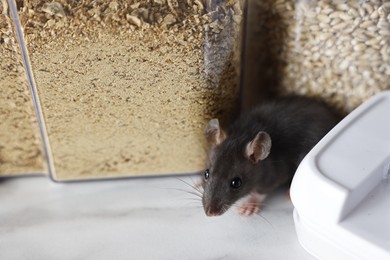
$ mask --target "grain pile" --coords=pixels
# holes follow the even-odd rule
[[[133,1],[59,1],[50,3],[36,0],[20,2],[20,16],[25,32],[52,152],[56,171],[55,178],[64,180],[112,177],[135,175],[147,175],[195,172],[203,168],[206,150],[203,134],[205,122],[213,117],[225,117],[230,115],[236,104],[237,92],[237,75],[232,64],[235,41],[240,22],[241,9],[236,2],[223,2],[216,5],[210,0],[207,5],[199,1],[153,0]],[[215,62],[211,60],[205,65],[204,60],[212,53],[223,58]]]
[[[272,87],[279,87],[278,91],[284,94],[293,93],[323,97],[342,111],[349,112],[369,97],[383,90],[390,88],[390,0],[350,1],[322,0],[318,1],[306,0],[288,0],[262,1],[258,0],[257,4],[259,19],[258,27],[256,32],[263,36],[263,42],[258,46],[265,53],[259,60],[259,70],[264,75],[260,82],[267,84],[272,83]]]
[[[23,68],[20,53],[13,32],[10,19],[7,13],[5,1],[2,1],[0,5],[0,85],[1,89],[0,94],[0,176],[5,176],[35,173],[41,173],[46,172],[42,154],[42,145],[39,136],[39,132],[31,97],[28,88],[25,72]]]

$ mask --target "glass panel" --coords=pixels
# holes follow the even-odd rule
[[[42,173],[46,172],[46,166],[44,162],[42,150],[42,143],[39,134],[39,130],[29,89],[26,73],[24,69],[20,51],[14,32],[8,10],[8,6],[6,1],[1,1],[0,6],[0,85],[1,89],[0,94],[0,176],[9,176],[36,173]]]
[[[55,179],[62,180],[187,173],[201,171],[204,166],[206,150],[203,134],[206,121],[214,117],[226,118],[235,109],[237,102],[237,70],[234,65],[238,43],[236,35],[241,21],[241,7],[234,1],[209,1],[205,4],[199,0],[191,1],[174,0],[134,1],[61,1],[51,2],[35,0],[19,2],[19,14],[23,27],[50,145],[54,166],[52,174]]]

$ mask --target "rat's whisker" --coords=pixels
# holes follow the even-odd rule
[[[178,177],[175,178],[180,181],[190,187],[193,188],[195,187],[195,183],[192,184]],[[193,179],[191,178],[192,183],[193,181]]]
[[[188,200],[200,202],[202,201],[201,198],[181,198],[184,200]]]
[[[234,208],[240,209],[244,208],[244,207],[236,203],[234,203],[230,206]]]
[[[265,222],[272,228],[274,232],[276,232],[275,228],[269,220],[260,213],[262,213],[261,211],[253,214],[259,217]],[[231,206],[235,208],[241,209],[245,207],[242,206],[237,204],[238,203],[233,203]],[[253,204],[257,206],[257,204]]]
[[[179,178],[175,178],[178,180],[190,187],[200,193],[202,193],[202,192],[195,184],[191,184]]]
[[[191,194],[199,198],[202,198],[202,195],[197,193],[197,192],[182,190],[180,190],[186,193]]]
[[[261,202],[260,204],[259,204],[255,202],[245,202],[245,206],[249,205],[252,206],[260,206],[260,208],[263,208],[263,206],[268,206],[271,204]],[[232,204],[234,205],[234,206],[238,208],[242,208],[244,207],[243,204],[239,203],[240,202],[236,202]]]
[[[232,206],[227,204],[225,205],[223,205],[222,210],[222,214],[226,212],[227,210],[228,212],[228,209]]]
[[[257,212],[259,213],[255,213],[255,214],[268,224],[273,230],[276,234],[276,230],[272,223],[265,217],[260,213],[262,212]]]
[[[192,177],[190,177],[191,181],[193,184],[192,186],[198,190],[201,191],[202,188],[203,190],[203,185],[202,185],[204,181],[202,177],[200,175],[198,179],[198,180],[195,181]]]
[[[197,193],[199,192],[191,191],[179,188],[163,188],[165,189],[178,191],[183,192],[189,194],[191,194],[197,197],[202,198],[202,194]]]
[[[194,201],[189,201],[184,205],[191,206],[193,208],[202,208],[203,206],[201,204],[197,203]]]
[[[267,207],[271,204],[265,203],[260,203],[260,204],[253,202],[255,203],[248,202],[244,204],[246,205],[255,206],[259,206],[261,208]]]

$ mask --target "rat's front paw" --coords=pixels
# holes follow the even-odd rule
[[[242,204],[243,205],[240,205],[238,209],[238,213],[241,215],[247,216],[258,213],[260,210],[260,206],[262,201],[265,199],[266,195],[264,194],[260,194],[256,192],[252,192],[251,194],[247,196]]]

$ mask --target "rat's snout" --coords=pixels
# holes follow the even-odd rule
[[[204,208],[205,214],[210,217],[213,216],[219,216],[226,212],[226,211],[228,208],[228,206],[222,203],[219,203],[214,202],[210,203],[205,203],[203,204]]]
[[[212,183],[208,183],[208,184],[205,188],[205,190],[202,197],[202,202],[205,214],[208,216],[219,216],[223,214],[228,210],[229,206],[226,201],[224,193],[219,192],[219,193],[214,192],[216,188],[215,188],[210,184]]]
[[[222,214],[220,210],[216,209],[217,208],[207,207],[209,208],[205,208],[205,212],[207,216],[211,217],[212,216],[218,216]]]

